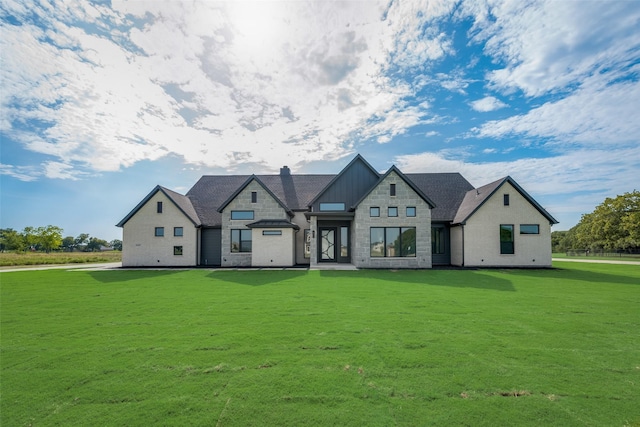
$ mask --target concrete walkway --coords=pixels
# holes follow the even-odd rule
[[[595,259],[591,260],[585,259],[580,259],[558,258],[552,258],[552,262],[568,262],[591,263],[611,264],[630,265],[640,265],[640,261],[634,261],[612,260],[599,260]]]
[[[0,268],[0,273],[7,272],[34,271],[57,269],[87,271],[104,270],[117,268],[121,268],[122,266],[121,262],[116,262],[114,263],[100,263],[80,264],[48,265],[21,266],[13,267]]]

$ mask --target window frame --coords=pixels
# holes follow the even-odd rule
[[[391,183],[390,186],[389,191],[390,189],[390,195],[391,197],[395,197],[396,195],[396,185],[395,183]]]
[[[540,233],[540,225],[538,224],[520,224],[520,234],[523,235],[539,235]],[[522,227],[535,227],[535,231],[527,231]]]
[[[370,217],[380,217],[380,207],[376,207],[378,206],[374,207],[370,207]],[[377,211],[377,214],[374,214],[374,210]]]
[[[183,246],[181,245],[177,245],[179,246],[173,246],[173,255],[176,256],[182,256],[183,254]]]
[[[155,237],[164,237],[164,227],[155,227],[154,234]]]
[[[163,202],[161,201],[157,201],[156,210],[159,214],[163,213]]]
[[[176,237],[183,237],[184,235],[184,228],[182,227],[174,227],[174,231],[173,236]]]
[[[252,229],[230,229],[231,233],[230,235],[231,239],[230,244],[230,253],[252,253]],[[237,242],[238,246],[234,251],[234,242]],[[234,239],[234,234],[237,234],[237,239]],[[247,242],[249,243],[248,251],[246,246]],[[248,239],[246,238],[248,234]]]
[[[370,227],[370,258],[417,258],[417,240],[416,236],[417,228],[415,227]],[[373,251],[374,243],[373,245],[374,230],[377,234],[382,233],[382,242],[378,239],[375,239],[375,244],[378,245],[382,243],[382,254],[375,256]],[[412,241],[413,245],[407,246],[404,240],[405,233],[413,231]],[[397,236],[392,243],[394,245],[390,245],[388,239],[392,237]],[[389,250],[392,246],[394,253],[393,255],[389,255]],[[396,241],[398,248],[396,247]]]
[[[500,254],[503,255],[515,255],[515,228],[513,224],[500,224],[499,228]],[[510,240],[505,240],[504,237],[506,237],[504,231],[510,230]]]
[[[253,210],[232,210],[230,214],[230,219],[233,220],[254,220],[255,214]],[[245,216],[241,214],[246,214],[246,218]]]
[[[257,193],[256,191],[252,191],[251,194],[251,203],[257,203]]]
[[[415,206],[410,206],[406,207],[406,216],[409,217],[416,217],[417,215],[417,210]],[[413,210],[413,214],[410,214],[409,211],[411,209]]]
[[[510,206],[510,196],[507,192],[507,194],[503,194],[503,205],[506,206]]]
[[[303,238],[304,240],[303,245],[304,243],[303,252],[303,258],[308,259],[310,258],[311,254],[311,230],[309,229],[304,229],[304,233]]]
[[[263,230],[262,233],[263,236],[281,236],[282,234],[282,230]]]
[[[398,217],[398,207],[396,206],[389,206],[388,209],[388,217],[392,218]],[[394,215],[392,215],[392,210],[396,211]]]
[[[346,204],[343,202],[323,202],[319,203],[319,210],[323,212],[341,212],[346,210]]]

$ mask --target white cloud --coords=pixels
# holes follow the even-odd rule
[[[498,99],[492,96],[487,96],[487,97],[471,102],[470,105],[474,110],[481,112],[488,112],[503,108],[507,106],[507,105]]]

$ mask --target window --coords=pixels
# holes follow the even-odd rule
[[[444,229],[439,227],[431,227],[431,234],[432,254],[445,254],[445,248]]]
[[[390,196],[396,196],[396,184],[390,184]]]
[[[415,217],[416,215],[416,208],[414,207],[407,207],[406,210],[406,216],[409,217]]]
[[[379,217],[380,215],[380,208],[378,207],[370,207],[370,217]]]
[[[183,246],[174,246],[173,249],[174,255],[179,255],[179,256],[183,255]]]
[[[345,203],[320,203],[320,211],[345,211]]]
[[[180,237],[183,236],[183,227],[174,227],[174,236]]]
[[[348,244],[348,240],[349,228],[343,225],[340,229],[340,256],[343,257],[348,257],[349,255]]]
[[[159,237],[163,237],[164,235],[164,227],[155,227],[155,236]]]
[[[504,206],[509,206],[510,203],[509,194],[504,194],[503,197],[503,202]]]
[[[163,211],[163,203],[162,201],[158,201],[157,204],[157,213],[162,213]]]
[[[504,225],[500,225],[500,254],[514,254],[514,225],[506,225],[502,224]]]
[[[308,259],[309,257],[310,259],[311,251],[311,234],[310,229],[305,229],[304,232],[304,258]]]
[[[282,231],[280,230],[263,230],[262,233],[263,236],[280,236],[282,235]]]
[[[416,257],[416,227],[372,227],[370,230],[370,257]]]
[[[388,217],[397,217],[398,215],[398,208],[396,207],[388,207]]]
[[[254,218],[254,211],[231,211],[231,219],[234,220],[253,220]]]
[[[252,235],[251,230],[245,229],[231,229],[231,253],[244,252],[252,252]]]
[[[537,224],[521,224],[520,227],[520,234],[539,234],[539,225]]]
[[[251,191],[251,203],[257,203],[257,192],[253,191],[252,193]]]

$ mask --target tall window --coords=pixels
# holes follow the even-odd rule
[[[181,237],[179,236],[183,236],[183,227],[174,227],[174,236]]]
[[[155,236],[159,237],[163,237],[164,235],[164,227],[155,227]]]
[[[340,256],[343,257],[348,257],[349,255],[348,245],[349,239],[349,227],[343,226],[340,229]]]
[[[163,203],[162,201],[158,201],[157,204],[157,213],[162,213],[163,211]]]
[[[311,252],[311,230],[309,229],[305,229],[304,232],[304,258],[310,258]]]
[[[396,184],[390,184],[390,196],[396,196]]]
[[[509,206],[510,203],[509,194],[504,194],[503,197],[503,202],[504,206]]]
[[[439,227],[431,227],[431,234],[432,254],[445,254],[445,246],[444,229]]]
[[[500,254],[514,254],[514,225],[509,225],[501,224],[500,227]]]
[[[370,227],[370,257],[416,257],[416,227]]]
[[[244,252],[252,252],[252,231],[248,229],[231,229],[231,253]]]
[[[253,191],[252,193],[251,191],[251,202],[253,203],[257,203],[257,192]]]
[[[254,211],[250,210],[252,211],[231,211],[231,219],[234,220],[253,220],[254,218]]]

